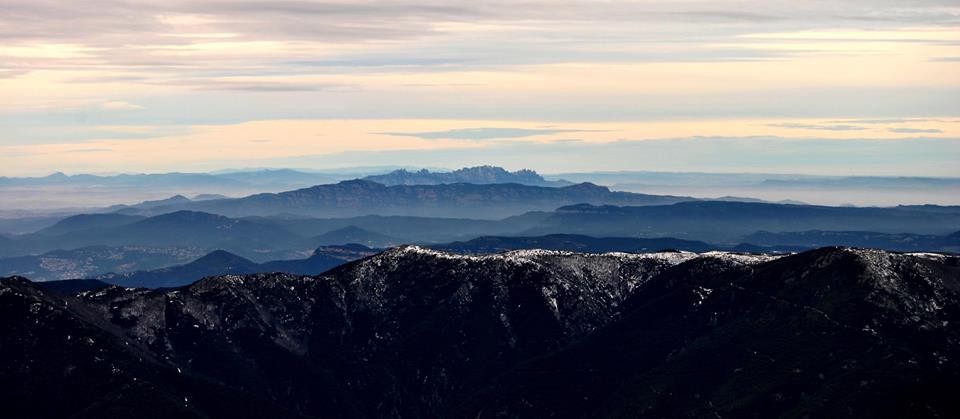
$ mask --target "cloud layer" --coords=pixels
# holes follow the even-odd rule
[[[577,131],[592,123],[643,123],[658,121],[696,125],[699,137],[730,135],[723,119],[756,120],[743,134],[787,138],[855,134],[865,138],[951,137],[953,131],[932,121],[960,116],[960,7],[953,0],[737,1],[598,1],[578,0],[484,1],[138,0],[92,0],[83,2],[0,0],[0,146],[20,157],[32,156],[35,171],[71,170],[51,150],[117,150],[111,141],[150,148],[143,140],[175,142],[186,134],[198,145],[222,141],[207,127],[265,123],[289,126],[291,120],[310,121],[303,126],[338,120],[408,120],[403,130],[392,131],[387,147],[427,139],[419,149],[460,148],[463,141],[510,139],[535,143],[592,138],[594,133]],[[349,152],[350,143],[365,144],[363,138],[345,138],[318,149],[314,136],[282,139],[293,149],[322,154]],[[655,132],[621,137],[632,141],[663,137]],[[106,158],[101,152],[70,152],[75,156]],[[2,161],[1,175],[23,165]],[[267,131],[261,141],[280,141]],[[489,120],[500,125],[484,125],[470,121]],[[872,124],[871,120],[911,122]],[[259,155],[235,156],[245,162]],[[372,152],[359,144],[352,151]]]

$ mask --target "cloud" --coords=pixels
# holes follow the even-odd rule
[[[100,107],[106,110],[139,110],[146,109],[142,106],[123,101],[109,101],[101,104]]]
[[[927,119],[917,119],[895,118],[883,118],[879,119],[850,119],[827,121],[828,123],[833,124],[897,124],[909,122],[924,122],[929,120]]]
[[[816,130],[837,131],[856,131],[865,130],[868,128],[853,125],[841,124],[828,125],[820,124],[798,123],[774,123],[770,124],[766,124],[767,126],[781,128]]]
[[[464,129],[454,129],[441,131],[423,132],[383,132],[377,134],[396,136],[413,137],[425,139],[447,139],[470,140],[480,140],[504,138],[520,138],[543,135],[549,135],[561,133],[592,132],[596,131],[587,130],[565,129],[539,129],[517,128],[466,128]]]
[[[108,153],[113,151],[112,149],[102,148],[88,148],[86,149],[80,149],[68,150],[62,151],[65,153]]]
[[[211,83],[194,85],[194,89],[203,90],[237,91],[244,92],[308,92],[325,91],[342,89],[346,86],[338,85],[322,84],[300,83],[290,83],[250,82],[213,82]]]
[[[25,70],[10,70],[0,69],[0,79],[9,78],[14,78],[27,73],[29,72]]]
[[[895,133],[902,133],[909,134],[913,133],[918,134],[922,133],[925,134],[939,134],[944,132],[939,129],[931,129],[909,128],[889,128],[887,131]]]
[[[4,173],[119,171],[178,171],[192,168],[221,169],[225,167],[277,165],[287,167],[402,164],[421,166],[466,166],[486,163],[510,166],[529,166],[550,171],[603,170],[708,171],[767,171],[800,173],[841,172],[867,174],[934,174],[960,176],[955,163],[960,156],[960,125],[930,123],[926,128],[942,128],[944,133],[938,136],[894,133],[883,129],[866,132],[817,131],[808,136],[770,136],[768,127],[756,120],[694,121],[662,121],[559,124],[552,121],[485,121],[463,120],[347,119],[319,120],[291,119],[258,121],[235,124],[195,126],[183,132],[167,132],[164,127],[138,126],[108,126],[84,135],[86,139],[49,142],[49,135],[33,145],[0,144],[0,155],[28,152],[32,155],[5,161]],[[371,132],[372,126],[383,132],[404,134],[398,137]],[[77,149],[97,149],[110,151],[75,153]],[[501,140],[477,141],[496,136],[509,136]],[[426,134],[427,139],[408,134]]]
[[[824,3],[783,0],[690,1],[494,0],[473,2],[441,0],[91,0],[80,2],[45,0],[0,0],[0,132],[17,144],[57,140],[43,137],[43,127],[71,128],[76,125],[204,125],[262,120],[329,119],[432,119],[473,120],[477,129],[441,125],[391,128],[393,135],[473,140],[534,137],[547,132],[506,130],[480,121],[507,121],[504,127],[521,126],[523,120],[566,122],[752,118],[760,122],[808,120],[793,129],[860,132],[860,124],[818,123],[828,119],[958,115],[957,82],[951,77],[960,38],[950,23],[958,20],[956,0],[914,0],[907,4],[893,0],[851,0]],[[110,102],[94,113],[102,100],[125,97],[135,103]],[[870,134],[888,134],[881,126]]]

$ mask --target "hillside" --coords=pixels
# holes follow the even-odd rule
[[[567,252],[521,251],[489,256],[465,256],[404,246],[355,262],[316,277],[276,274],[214,276],[176,290],[150,291],[113,287],[64,298],[49,294],[21,277],[0,280],[0,380],[7,391],[0,394],[0,403],[11,416],[128,415],[148,407],[156,415],[239,417],[687,417],[798,416],[825,417],[953,417],[960,409],[951,390],[960,377],[958,331],[951,325],[960,319],[960,261],[950,257],[829,248],[783,257],[679,253],[585,255]],[[58,403],[42,403],[48,397],[39,388],[58,393]]]

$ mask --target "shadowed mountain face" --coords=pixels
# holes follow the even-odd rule
[[[865,208],[708,201],[696,202],[683,202],[671,205],[631,207],[578,205],[560,208],[535,227],[525,233],[535,235],[557,233],[584,234],[595,236],[665,237],[690,238],[716,243],[732,243],[742,241],[744,236],[760,231],[783,232],[812,230],[841,231],[859,230],[883,233],[948,234],[960,228],[960,210],[950,207],[938,207],[940,211],[917,209],[909,207]]]
[[[146,217],[130,215],[107,213],[109,214],[80,214],[66,218],[49,227],[43,229],[36,232],[37,235],[52,236],[72,233],[99,228],[110,228],[130,224],[144,219]]]
[[[122,274],[112,274],[100,275],[95,279],[111,283],[131,287],[162,288],[180,286],[191,283],[204,277],[216,275],[243,274],[257,272],[259,265],[249,260],[222,250],[218,250],[210,253],[188,264],[149,271],[140,271]]]
[[[960,234],[956,233],[944,236],[938,235],[922,235],[905,233],[895,234],[857,231],[818,231],[772,233],[768,232],[758,232],[745,237],[744,240],[749,243],[762,246],[800,246],[808,248],[813,248],[831,245],[850,246],[901,251],[945,251],[956,252],[960,251]]]
[[[390,186],[397,185],[429,185],[459,183],[484,184],[509,183],[537,186],[550,186],[554,187],[571,185],[572,183],[563,180],[555,181],[548,181],[534,171],[530,170],[521,170],[514,172],[510,172],[500,167],[488,166],[479,166],[460,169],[450,172],[431,172],[426,169],[413,172],[402,169],[381,175],[371,175],[362,179]]]
[[[324,245],[349,244],[359,244],[371,247],[385,248],[402,244],[402,240],[382,234],[369,231],[353,225],[324,233],[311,239],[312,243],[319,246]]]
[[[960,379],[958,332],[951,324],[959,320],[960,264],[956,258],[830,248],[784,257],[678,253],[586,255],[565,252],[521,251],[489,256],[463,256],[404,246],[339,268],[317,277],[276,274],[212,277],[177,290],[149,291],[114,287],[61,299],[20,278],[0,282],[0,347],[5,391],[0,402],[11,416],[65,416],[76,413],[127,415],[151,406],[154,412],[187,416],[362,417],[608,417],[647,415],[659,417],[748,416],[954,416],[958,410],[951,384]],[[47,383],[61,389],[58,403],[45,403]]]
[[[35,234],[19,236],[5,246],[0,247],[0,254],[16,256],[46,252],[55,249],[74,249],[91,246],[117,246],[184,247],[206,249],[228,249],[247,254],[263,253],[264,249],[276,250],[280,246],[310,247],[302,237],[278,226],[242,220],[206,213],[190,211],[179,211],[146,218],[115,214],[81,215],[69,218],[48,229]]]
[[[36,281],[44,281],[86,278],[109,272],[125,273],[141,270],[149,270],[187,263],[200,257],[206,253],[203,249],[187,247],[164,247],[128,245],[126,246],[92,246],[69,250],[55,250],[38,255],[20,256],[0,259],[0,275],[17,275],[31,278]],[[13,242],[10,246],[15,247],[18,242]]]
[[[169,211],[179,209],[187,209],[231,216],[252,216],[278,214],[289,214],[319,217],[344,217],[371,214],[482,218],[486,219],[507,217],[530,211],[552,210],[560,206],[581,203],[627,205],[645,205],[666,204],[690,200],[691,198],[612,192],[608,188],[587,183],[556,188],[515,184],[470,184],[406,185],[388,186],[364,180],[352,180],[274,194],[261,194],[235,199],[194,202],[181,205],[155,208],[154,211]]]
[[[361,245],[348,245],[344,246],[326,246],[317,248],[311,256],[305,259],[280,260],[256,263],[240,256],[221,250],[217,250],[187,264],[152,270],[121,273],[109,273],[95,276],[96,280],[127,287],[160,288],[174,287],[187,285],[208,276],[232,274],[248,274],[260,272],[281,272],[305,275],[313,275],[321,273],[348,262],[372,255],[376,251]]]

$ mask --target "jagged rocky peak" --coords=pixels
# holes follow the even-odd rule
[[[382,175],[369,176],[364,179],[388,185],[406,185],[429,184],[460,183],[486,184],[505,183],[515,183],[538,186],[560,186],[571,184],[565,181],[548,181],[536,172],[528,169],[523,169],[511,172],[501,167],[486,165],[479,166],[462,168],[449,172],[433,172],[427,169],[412,171],[401,169]]]

